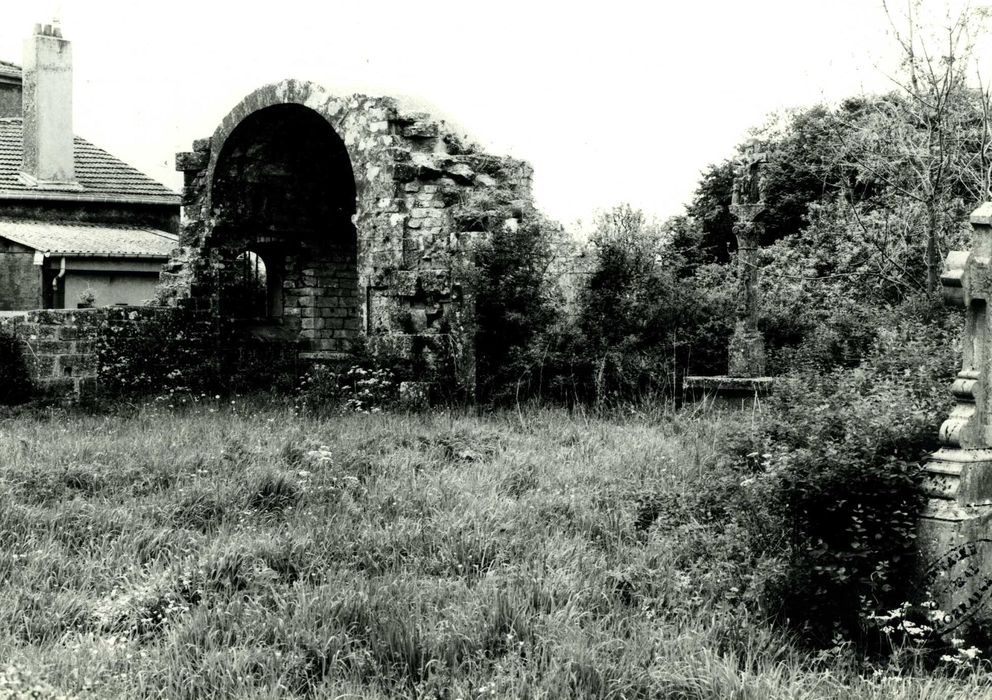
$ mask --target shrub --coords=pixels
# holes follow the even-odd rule
[[[644,221],[642,214],[624,205],[601,217],[594,241],[597,260],[580,294],[574,355],[585,374],[578,379],[587,385],[586,395],[598,400],[629,401],[674,394],[685,373],[718,373],[725,370],[726,350],[733,323],[730,295],[733,284],[730,268],[718,265],[702,265],[686,260],[679,248],[669,244],[670,232]]]
[[[754,475],[745,480],[736,517],[748,529],[758,546],[776,554],[786,563],[776,584],[770,582],[764,596],[770,610],[805,634],[814,644],[828,644],[839,636],[863,645],[871,642],[869,618],[874,611],[894,609],[906,598],[905,583],[911,578],[916,525],[921,499],[918,487],[922,461],[936,446],[937,427],[948,409],[946,391],[955,364],[951,359],[945,326],[920,323],[920,307],[900,310],[907,318],[880,332],[868,357],[858,368],[797,375],[777,394],[759,429],[736,444],[736,461]]]
[[[517,227],[502,227],[494,231],[478,245],[475,254],[478,276],[476,288],[476,309],[478,329],[476,338],[477,390],[479,398],[485,401],[504,401],[519,396],[519,388],[523,385],[525,395],[540,392],[540,381],[536,379],[545,358],[545,351],[562,304],[560,296],[548,279],[548,270],[554,257],[553,240],[556,228],[537,217]]]
[[[376,413],[395,405],[399,399],[399,383],[394,370],[383,367],[364,367],[356,364],[344,370],[326,365],[316,365],[303,375],[297,387],[295,401],[296,409],[309,415],[326,415],[338,412]]]
[[[194,400],[205,395],[269,388],[291,390],[298,376],[295,345],[276,342],[267,342],[238,333],[230,322],[210,320],[187,309],[155,309],[153,313],[125,321],[111,320],[103,325],[97,341],[100,380],[103,391],[112,396],[158,395],[171,400]]]
[[[191,312],[177,309],[163,309],[147,317],[132,321],[109,321],[102,327],[97,343],[100,379],[103,390],[110,395],[136,395],[154,393],[187,393],[212,392],[220,388],[219,354],[217,350],[215,329],[211,325],[196,318]]]

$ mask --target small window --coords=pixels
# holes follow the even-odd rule
[[[257,319],[263,319],[269,316],[269,300],[268,277],[265,263],[259,255],[251,251],[245,251],[236,257],[233,263],[232,280],[230,291],[230,296],[236,309],[235,316],[240,318]]]

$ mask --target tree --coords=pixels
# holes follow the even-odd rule
[[[716,284],[697,284],[697,275],[721,276],[710,268],[721,267],[684,258],[682,249],[699,231],[690,218],[674,219],[662,225],[646,220],[641,212],[623,204],[599,216],[594,237],[595,263],[579,296],[577,325],[583,345],[575,350],[588,372],[592,397],[628,400],[673,391],[692,361],[694,371],[716,371],[724,362],[732,308]]]
[[[553,242],[558,231],[554,225],[533,213],[520,227],[503,227],[493,232],[476,249],[476,264],[479,276],[476,290],[478,391],[482,400],[497,400],[514,397],[517,385],[541,363],[544,342],[558,315],[561,304],[556,288],[548,282],[547,271],[554,258]]]
[[[733,163],[730,159],[717,164],[710,165],[704,172],[691,202],[687,207],[687,214],[699,224],[701,233],[699,244],[701,252],[713,262],[725,263],[729,261],[732,251],[736,249],[736,240],[733,230],[733,218],[729,210],[731,200],[733,180]]]
[[[883,4],[902,54],[902,73],[893,78],[897,89],[889,95],[865,102],[859,118],[843,125],[840,134],[849,163],[863,174],[860,179],[877,182],[912,205],[910,225],[919,230],[924,243],[925,289],[930,293],[937,291],[945,242],[960,222],[961,212],[989,197],[991,166],[989,128],[989,94],[985,88],[968,86],[968,69],[974,57],[972,37],[985,17],[967,8],[955,15],[948,12],[935,31],[928,30],[922,0],[907,0],[905,15],[898,17],[883,0]]]

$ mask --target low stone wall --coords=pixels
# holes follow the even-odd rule
[[[47,398],[61,398],[72,401],[83,399],[94,394],[98,389],[99,367],[98,341],[102,333],[115,326],[139,323],[161,313],[174,313],[174,310],[152,307],[107,307],[103,308],[68,310],[34,310],[2,318],[0,325],[13,332],[21,343],[25,359],[36,391]]]

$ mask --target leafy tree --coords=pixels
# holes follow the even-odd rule
[[[665,242],[663,250],[666,255],[668,263],[674,266],[676,275],[680,278],[691,277],[700,266],[713,262],[716,256],[705,245],[705,232],[696,220],[690,216],[681,215],[672,217],[665,221],[662,226]]]
[[[736,249],[736,241],[733,230],[733,219],[729,209],[731,200],[733,180],[733,163],[729,159],[721,163],[709,166],[704,172],[691,202],[687,207],[687,213],[700,227],[699,251],[712,262],[727,263],[730,259],[731,252]]]
[[[561,301],[554,286],[549,283],[547,272],[554,258],[553,240],[558,229],[549,222],[534,216],[518,227],[501,226],[476,247],[476,263],[479,274],[476,290],[477,338],[477,390],[482,400],[505,400],[514,398],[521,383],[528,386],[534,374],[539,373],[545,347],[559,313]]]
[[[645,220],[643,213],[624,204],[599,216],[593,241],[597,261],[580,295],[578,327],[585,345],[580,353],[591,373],[592,393],[596,398],[631,399],[673,390],[691,362],[696,369],[709,368],[723,362],[731,308],[720,284],[694,284],[696,274],[713,274],[712,266],[682,256],[691,250],[685,245],[698,231],[689,219],[660,226]]]
[[[888,200],[898,199],[908,215],[907,226],[916,230],[923,241],[924,285],[929,294],[938,290],[941,261],[949,238],[955,233],[968,209],[988,197],[992,164],[989,120],[990,106],[988,91],[968,85],[968,69],[974,57],[972,37],[984,18],[966,9],[957,15],[947,14],[941,23],[921,20],[925,8],[920,0],[909,0],[905,16],[899,17],[885,7],[903,56],[902,73],[894,78],[897,88],[892,94],[864,102],[856,120],[847,121],[839,131],[846,160],[859,171],[862,180],[875,181],[887,190]]]

